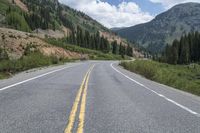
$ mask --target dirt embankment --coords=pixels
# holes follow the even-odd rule
[[[39,37],[40,38],[47,38],[45,37],[54,38],[60,38],[69,37],[71,33],[71,30],[70,29],[65,27],[66,26],[62,26],[61,25],[60,30],[55,30],[55,31],[51,29],[44,30],[40,29],[37,29],[33,31],[33,33],[34,35]]]
[[[110,43],[114,41],[117,41],[118,44],[122,43],[120,44],[124,45],[127,45],[124,40],[120,37],[114,34],[115,33],[104,32],[100,31],[100,36],[104,36],[102,37],[107,38]]]
[[[23,10],[23,11],[28,12],[28,9],[26,5],[20,0],[14,0],[14,3]]]
[[[26,48],[31,45],[32,46],[33,46],[42,53],[47,56],[55,56],[59,58],[78,59],[85,58],[89,58],[87,57],[89,56],[78,53],[69,51],[59,47],[53,46],[47,43],[41,39],[34,35],[30,33],[23,32],[11,29],[4,28],[0,28],[0,47],[6,50],[8,54],[10,59],[18,59],[23,56]]]
[[[104,36],[102,37],[107,38],[110,43],[114,41],[117,41],[118,44],[121,44],[125,46],[128,46],[128,44],[127,44],[125,39],[121,38],[121,37],[116,35],[113,33],[105,32],[101,32],[100,30],[100,36]],[[135,48],[133,48],[133,56],[137,58],[144,58],[144,55]]]
[[[144,58],[144,54],[143,54],[137,50],[138,49],[133,48],[133,57],[140,58]]]

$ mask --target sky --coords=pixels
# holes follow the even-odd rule
[[[99,22],[105,26],[109,28],[118,27],[128,27],[147,22],[153,19],[157,15],[169,9],[175,5],[177,4],[189,2],[196,2],[200,3],[200,0],[59,0],[60,2],[78,10],[83,12]]]

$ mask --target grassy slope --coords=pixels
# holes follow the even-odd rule
[[[158,82],[163,84],[168,85],[181,90],[189,92],[193,94],[198,95],[200,96],[200,65],[194,64],[189,66],[185,65],[172,65],[161,63],[156,62],[152,61],[137,60],[133,62],[122,62],[121,65],[126,69],[131,71],[142,75],[147,78]]]

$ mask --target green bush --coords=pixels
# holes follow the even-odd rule
[[[144,76],[147,78],[152,79],[154,79],[155,74],[156,66],[151,65],[150,62],[146,62],[146,63],[142,61],[139,61],[138,59],[137,63],[135,62],[128,62],[130,63],[124,62],[120,64],[125,67],[127,69],[131,71],[135,72]]]
[[[43,55],[42,54],[37,52],[38,53],[31,53],[30,55],[22,57],[21,59],[17,60],[4,60],[0,62],[0,72],[8,72],[12,73],[26,70],[37,67],[39,67],[52,64],[52,59]]]
[[[0,79],[4,78],[2,77],[7,77],[8,73],[12,74],[18,72],[26,70],[33,68],[41,67],[43,66],[47,66],[53,64],[63,63],[64,62],[69,61],[71,60],[63,59],[58,59],[57,57],[51,56],[52,57],[45,56],[39,52],[32,52],[34,53],[30,53],[27,55],[22,57],[21,59],[17,60],[4,60],[0,61]]]
[[[171,65],[163,63],[157,63],[159,62],[141,60],[137,60],[133,62],[123,62],[119,65],[121,65],[126,69],[131,71],[142,75],[147,78],[158,82],[163,84],[171,86],[178,89],[192,93],[198,95],[200,95],[200,65],[195,64],[189,65]]]

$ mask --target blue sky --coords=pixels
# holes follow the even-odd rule
[[[59,0],[60,2],[69,6],[75,9],[83,12],[99,22],[105,26],[109,28],[116,27],[128,27],[143,23],[150,21],[155,18],[155,16],[167,10],[175,5],[182,3],[191,2],[199,2],[200,4],[200,0]]]
[[[143,11],[148,12],[153,15],[156,15],[166,10],[165,9],[162,5],[163,4],[157,3],[153,3],[148,0],[124,0],[126,2],[134,2],[139,5],[139,6]],[[123,0],[101,0],[104,1],[105,1],[111,4],[116,5],[120,4]]]

